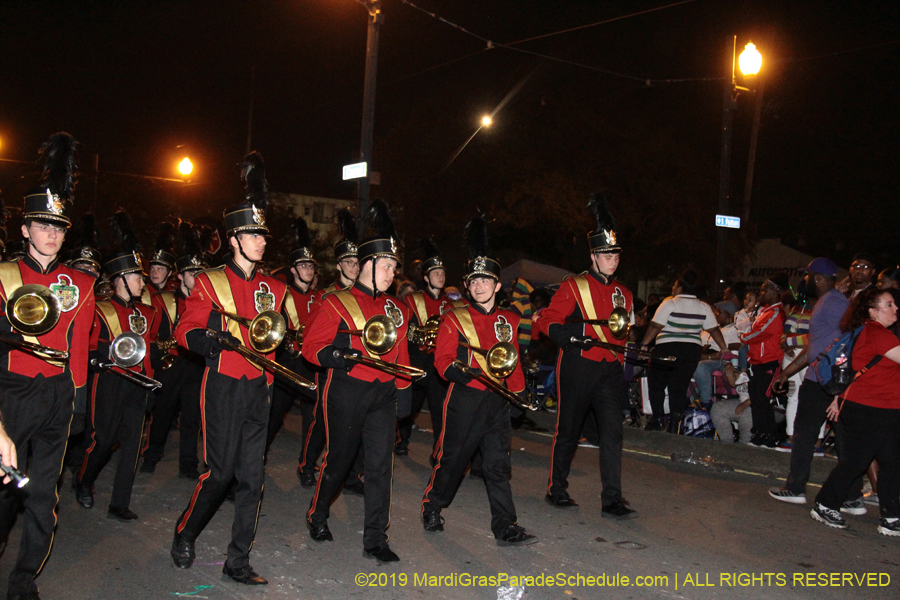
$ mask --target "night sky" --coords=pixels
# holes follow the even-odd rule
[[[900,259],[896,234],[900,116],[900,2],[695,1],[598,26],[513,46],[530,53],[494,48],[397,0],[384,0],[378,80],[374,169],[382,173],[382,192],[399,213],[415,211],[428,196],[453,207],[437,222],[456,229],[477,207],[488,209],[511,181],[488,174],[553,161],[559,150],[541,154],[544,139],[572,140],[571,154],[553,169],[576,172],[582,157],[603,163],[598,148],[612,156],[627,155],[634,139],[665,133],[675,147],[661,162],[695,165],[704,180],[693,200],[716,209],[723,81],[730,59],[727,40],[738,35],[738,52],[752,39],[764,55],[765,88],[749,235],[781,237],[811,253],[843,259],[862,248]],[[81,143],[82,179],[76,195],[76,215],[88,209],[93,199],[93,156],[99,153],[101,170],[175,177],[174,164],[185,154],[195,160],[195,185],[187,188],[101,175],[95,209],[102,218],[120,205],[158,198],[164,212],[186,219],[218,211],[241,198],[236,165],[245,152],[251,98],[253,105],[252,146],[265,156],[270,187],[278,191],[353,199],[356,187],[340,180],[341,167],[358,157],[366,32],[366,9],[352,0],[157,2],[5,2],[0,5],[0,158],[32,161],[41,142],[56,130],[70,131]],[[414,0],[416,4],[483,37],[502,44],[663,6],[668,1]],[[743,94],[735,118],[732,182],[734,213],[739,215],[755,95]],[[21,192],[35,183],[35,167],[0,161],[0,185],[10,206],[21,205]],[[475,129],[482,113],[491,112],[518,83],[519,89],[496,115],[493,129],[483,131],[445,172],[444,163]],[[585,105],[593,110],[591,126],[611,134],[595,145],[583,137]],[[576,191],[607,185],[597,169],[596,184],[582,172],[572,176]],[[448,241],[448,232],[411,230],[409,214],[400,221],[408,241],[426,233]],[[692,234],[714,237],[712,222]],[[644,166],[638,153],[630,167],[638,174]],[[619,211],[641,209],[633,199]],[[641,231],[635,229],[629,242],[640,243]],[[435,159],[412,161],[417,153]]]

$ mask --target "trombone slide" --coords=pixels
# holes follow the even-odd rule
[[[335,358],[341,357],[348,360],[371,367],[396,376],[413,379],[418,379],[426,376],[426,371],[412,366],[398,364],[385,361],[364,356],[358,356],[353,354],[345,353],[335,349],[334,354]]]
[[[162,387],[162,383],[143,374],[134,372],[120,366],[115,363],[102,363],[98,358],[93,358],[89,361],[91,365],[117,375],[145,388],[152,391]]]
[[[492,379],[489,378],[479,371],[465,365],[460,360],[456,360],[451,364],[487,387],[492,391],[498,394],[512,404],[522,409],[534,412],[539,410],[541,405],[537,402],[530,404],[522,402],[518,396]]]
[[[626,345],[620,344],[615,344],[592,339],[588,340],[584,340],[578,337],[572,336],[569,341],[574,344],[586,344],[590,346],[603,348],[622,353],[631,352],[642,358],[656,360],[666,362],[672,362],[677,359],[673,356],[654,356],[651,352],[638,349],[639,348],[630,348]]]
[[[20,349],[34,353],[40,358],[54,360],[69,360],[69,351],[59,350],[36,344],[22,340],[11,339],[4,336],[0,336],[0,342],[7,344]]]
[[[223,337],[217,332],[211,329],[207,329],[207,336],[216,340],[219,344],[228,349],[239,353],[252,363],[264,369],[268,369],[274,373],[278,374],[296,384],[314,391],[317,387],[315,383],[304,378],[276,362],[259,355],[242,345],[237,345],[232,343]]]

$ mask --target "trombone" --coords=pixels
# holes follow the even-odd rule
[[[508,342],[499,342],[487,350],[465,343],[460,343],[459,345],[485,356],[489,377],[480,371],[464,364],[457,359],[451,364],[501,396],[515,406],[528,411],[536,411],[540,409],[540,401],[535,397],[531,403],[524,402],[515,394],[493,379],[505,379],[513,373],[518,363],[518,353],[513,345]]]
[[[110,344],[109,355],[110,363],[104,363],[94,357],[90,361],[91,365],[117,375],[151,391],[163,387],[160,382],[144,374],[128,370],[129,367],[135,366],[143,360],[146,354],[146,343],[142,337],[132,332],[124,332],[116,337]],[[114,368],[119,367],[120,371]]]
[[[614,308],[607,319],[581,319],[567,320],[566,323],[576,323],[607,326],[613,338],[620,340],[625,339],[630,328],[630,321],[628,311],[621,307]]]
[[[622,344],[616,344],[593,339],[582,339],[572,335],[569,342],[573,343],[584,344],[593,347],[598,347],[608,349],[614,352],[620,352],[625,353],[630,352],[643,359],[652,360],[656,360],[666,362],[672,362],[676,360],[676,357],[667,355],[665,356],[658,356],[654,355],[649,351],[640,350],[639,348],[632,348]]]
[[[395,323],[387,315],[375,315],[366,321],[363,329],[340,332],[360,336],[364,347],[369,353],[381,356],[391,351],[397,342],[397,332]],[[414,379],[422,378],[426,375],[424,370],[411,366],[398,364],[366,356],[360,356],[337,349],[333,353],[336,358],[342,358],[380,370],[393,375]]]
[[[315,383],[304,378],[276,362],[266,358],[260,355],[271,352],[281,344],[284,339],[287,328],[284,318],[275,311],[264,311],[260,313],[252,320],[217,309],[213,309],[229,318],[248,328],[248,337],[252,350],[242,345],[231,343],[215,330],[207,329],[207,336],[217,341],[225,348],[237,352],[243,356],[250,362],[261,368],[270,370],[296,384],[314,391],[317,387]]]
[[[48,287],[37,284],[28,284],[18,288],[9,295],[6,306],[6,314],[13,328],[22,333],[35,336],[42,335],[50,331],[58,322],[60,315],[60,306],[58,298]],[[12,339],[5,336],[0,336],[0,341],[11,346],[30,352],[43,359],[60,360],[67,360],[69,356],[69,351],[60,350],[21,340]]]

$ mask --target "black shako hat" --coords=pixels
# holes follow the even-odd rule
[[[122,208],[111,218],[111,227],[115,243],[115,248],[110,254],[104,265],[104,270],[110,278],[131,273],[139,273],[146,275],[143,269],[142,262],[139,252],[140,246],[133,229],[131,218]]]
[[[298,263],[309,263],[316,264],[313,254],[312,247],[312,238],[307,224],[304,218],[299,217],[291,224],[295,239],[294,249],[289,253],[289,265],[293,266]]]
[[[179,225],[178,229],[177,244],[179,256],[175,261],[175,266],[179,272],[194,272],[209,268],[205,258],[204,250],[210,243],[203,244],[203,230],[210,232],[213,230],[206,228],[202,228],[202,230],[188,222],[182,221]]]
[[[496,259],[489,257],[487,225],[483,216],[479,214],[468,223],[465,228],[465,236],[468,247],[469,257],[465,270],[465,281],[467,282],[473,278],[480,277],[488,277],[499,281],[501,269],[500,263]]]
[[[612,253],[620,253],[623,249],[618,245],[615,220],[609,212],[605,195],[601,192],[596,192],[590,196],[588,206],[596,219],[596,229],[587,235],[591,252]]]
[[[421,239],[419,247],[422,258],[421,270],[423,275],[427,275],[431,271],[440,268],[444,268],[443,262],[440,256],[439,250],[431,237]]]
[[[263,156],[255,151],[248,154],[240,166],[242,179],[245,183],[246,201],[224,210],[224,223],[227,236],[235,235],[239,233],[247,233],[268,234],[269,230],[266,224],[265,213],[268,206],[268,191]]]
[[[335,261],[339,262],[345,258],[358,256],[358,235],[355,216],[349,209],[343,208],[336,214],[341,235],[341,239],[334,244]]]
[[[150,256],[149,264],[163,266],[170,270],[174,269],[176,257],[174,253],[175,239],[177,228],[172,222],[164,221],[157,226],[157,236],[153,251]]]
[[[53,135],[42,145],[39,151],[44,161],[41,183],[38,187],[28,191],[25,196],[23,216],[24,220],[36,220],[68,229],[72,225],[69,213],[73,198],[77,172],[76,157],[77,142],[69,133],[61,132]]]
[[[358,247],[358,258],[361,266],[368,259],[383,257],[400,261],[398,254],[399,250],[399,237],[396,231],[388,206],[383,200],[377,199],[371,203],[366,213],[365,221],[367,226],[366,235]]]
[[[72,230],[73,248],[69,256],[68,264],[71,266],[77,263],[89,263],[99,272],[103,270],[102,261],[102,255],[99,249],[98,236],[95,217],[92,213],[86,213],[77,221]]]

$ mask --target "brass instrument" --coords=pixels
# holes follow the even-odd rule
[[[621,307],[614,308],[607,319],[583,319],[567,320],[566,323],[579,323],[595,325],[604,325],[608,327],[613,338],[620,340],[625,339],[630,328],[630,323],[629,314],[627,310]]]
[[[128,370],[128,368],[137,365],[144,359],[147,350],[145,340],[140,336],[131,332],[124,332],[116,337],[110,344],[109,355],[110,363],[104,363],[94,357],[90,362],[94,366],[106,370],[152,391],[163,386],[160,382],[144,374]],[[118,366],[120,370],[114,369]]]
[[[385,315],[376,315],[368,319],[362,330],[354,330],[338,333],[347,333],[360,336],[364,346],[369,353],[377,355],[383,355],[391,351],[397,342],[397,333],[396,326],[392,319]],[[396,364],[366,356],[360,356],[339,350],[334,350],[335,358],[339,357],[380,370],[393,375],[411,378],[420,378],[426,375],[425,371],[412,366]]]
[[[159,370],[168,370],[175,364],[177,357],[169,353],[169,351],[177,347],[177,341],[175,337],[157,340],[157,345],[159,349],[163,354],[160,360],[160,366]]]
[[[434,348],[436,343],[436,339],[440,323],[440,316],[434,315],[427,319],[424,325],[420,326],[409,326],[407,336],[410,342],[416,345],[430,348]]]
[[[287,330],[284,337],[285,351],[290,358],[298,358],[301,354],[301,349],[305,333],[306,323],[304,323],[296,330]]]
[[[239,344],[233,344],[225,338],[218,332],[211,329],[207,329],[207,336],[215,340],[224,347],[228,349],[239,353],[252,363],[264,369],[268,369],[274,373],[279,375],[298,385],[305,387],[314,391],[317,387],[315,383],[304,378],[274,361],[268,359]],[[260,313],[257,318],[267,313]]]
[[[606,348],[615,352],[632,352],[637,356],[646,359],[651,359],[666,362],[672,362],[677,359],[673,356],[655,356],[649,351],[641,350],[635,347],[629,347],[623,344],[616,344],[593,339],[589,339],[583,340],[574,336],[570,338],[570,342],[584,344],[594,347]]]
[[[27,335],[37,336],[49,332],[58,322],[61,310],[58,298],[48,287],[36,284],[28,284],[18,288],[10,294],[6,304],[6,314],[11,324],[14,329]],[[69,359],[69,352],[52,348],[22,340],[11,339],[0,335],[0,340],[4,343],[33,353],[42,359],[65,360]]]
[[[458,360],[454,361],[453,365],[469,375],[519,408],[530,411],[536,411],[540,409],[541,404],[536,398],[534,403],[525,403],[515,394],[499,383],[494,379],[505,379],[513,373],[518,363],[518,353],[514,345],[508,342],[499,342],[487,350],[465,343],[460,343],[459,345],[485,356],[489,378],[477,370],[464,364]]]
[[[214,307],[215,311],[220,313],[243,326],[248,328],[248,335],[251,348],[261,354],[266,354],[275,350],[283,342],[287,329],[285,320],[279,313],[272,311],[262,311],[252,320]]]

